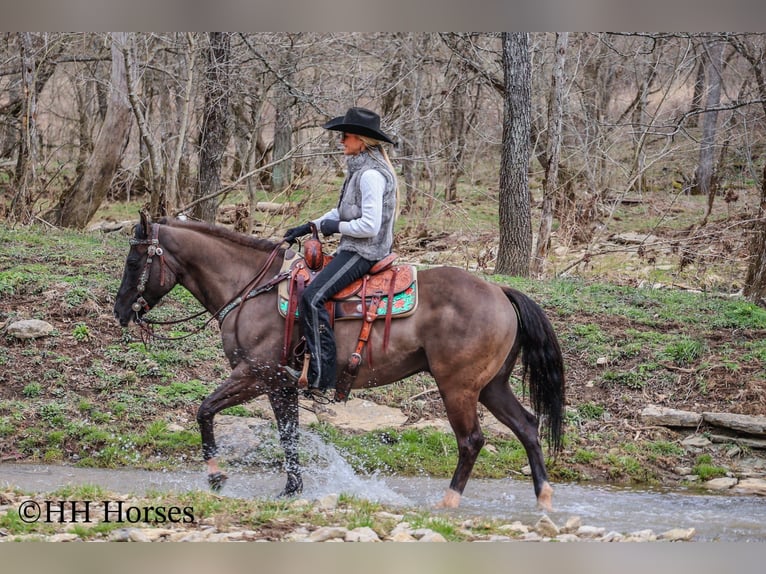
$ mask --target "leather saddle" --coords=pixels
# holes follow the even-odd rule
[[[357,344],[338,382],[335,400],[345,400],[361,365],[363,352],[366,346],[368,361],[372,365],[372,348],[367,344],[375,318],[385,317],[383,340],[383,351],[388,347],[391,322],[394,317],[406,317],[415,312],[417,305],[417,269],[411,265],[393,265],[398,255],[393,253],[375,264],[365,276],[353,282],[332,297],[326,304],[332,322],[343,319],[362,319]],[[298,304],[304,290],[332,258],[323,253],[315,229],[314,237],[305,243],[303,257],[289,248],[285,253],[282,271],[288,278],[279,284],[277,300],[280,314],[286,318],[281,363],[287,366],[292,353],[291,344],[295,321],[298,314]],[[305,380],[309,356],[305,355],[301,381]]]
[[[378,315],[384,315],[390,298],[392,318],[399,318],[411,315],[417,308],[417,269],[413,265],[405,264],[393,265],[398,255],[394,253],[377,262],[366,276],[353,282],[334,295],[328,303],[328,310],[332,320],[357,319],[364,317],[371,299],[377,296],[382,298],[382,304],[378,311]],[[310,267],[306,259],[290,249],[285,254],[282,271],[289,272],[288,279],[280,284],[278,302],[280,315],[287,317],[293,312],[297,314],[297,305],[303,290],[333,257],[324,255],[321,266]]]

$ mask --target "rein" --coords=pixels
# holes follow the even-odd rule
[[[141,318],[138,314],[141,309],[148,312],[151,308],[143,296],[147,284],[152,263],[155,256],[160,257],[160,285],[165,286],[165,267],[169,268],[177,276],[165,259],[163,248],[159,244],[159,224],[152,223],[152,239],[139,239],[131,238],[129,242],[131,246],[140,245],[148,245],[147,257],[137,288],[139,296],[131,307],[136,314],[136,322],[146,337],[164,340],[181,340],[198,334],[217,318],[220,326],[228,313],[245,301],[268,291],[288,277],[290,273],[286,272],[277,275],[260,287],[254,288],[263,278],[276,257],[281,244],[277,244],[271,252],[263,265],[253,279],[228,302],[220,308],[200,327],[185,335],[174,337],[169,337],[155,334],[152,325],[169,325],[178,324],[190,321],[203,315],[209,311],[204,310],[190,316],[179,319],[161,321]]]

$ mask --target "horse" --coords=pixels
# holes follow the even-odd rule
[[[476,459],[485,442],[478,415],[479,402],[519,438],[528,456],[538,506],[551,510],[553,489],[549,482],[541,444],[543,434],[554,454],[561,448],[565,394],[563,355],[553,326],[540,306],[518,290],[482,279],[460,268],[445,266],[419,270],[417,274],[418,304],[414,314],[391,321],[387,344],[383,349],[381,329],[373,329],[368,342],[374,350],[375,362],[363,361],[351,389],[367,388],[390,384],[420,372],[429,372],[435,381],[458,445],[458,462],[439,508],[458,508]],[[205,223],[166,218],[153,222],[142,213],[132,237],[113,311],[121,326],[145,322],[144,316],[177,284],[184,286],[219,323],[224,351],[232,372],[201,404],[197,414],[210,488],[219,489],[227,478],[218,467],[213,417],[222,409],[243,403],[265,393],[275,414],[287,481],[280,497],[296,497],[303,489],[298,453],[299,386],[281,368],[285,322],[277,308],[276,285],[287,249],[282,244]],[[354,350],[360,326],[359,319],[335,322],[339,371]],[[519,356],[523,367],[522,381],[534,413],[523,406],[511,390],[509,379]]]

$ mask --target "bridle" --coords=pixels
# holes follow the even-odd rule
[[[140,310],[147,312],[152,308],[143,296],[148,282],[151,268],[155,256],[160,258],[160,285],[164,288],[166,278],[165,271],[166,267],[177,277],[176,271],[168,264],[165,258],[165,253],[159,242],[159,224],[151,223],[151,238],[143,239],[131,238],[128,243],[132,246],[147,245],[147,256],[136,289],[139,295],[131,307],[136,315],[136,322],[145,334],[151,337],[167,340],[180,340],[194,335],[200,332],[216,318],[221,324],[229,312],[246,300],[266,292],[288,277],[290,273],[280,273],[274,277],[261,287],[254,287],[261,281],[278,254],[281,244],[276,245],[254,278],[229,301],[214,313],[202,326],[188,334],[176,337],[166,337],[154,334],[151,325],[167,325],[183,323],[201,316],[209,311],[205,310],[181,319],[161,321],[144,318],[139,315]]]
[[[132,305],[132,309],[136,313],[137,322],[140,323],[141,319],[138,313],[142,309],[146,312],[150,311],[150,306],[143,296],[149,277],[151,267],[155,256],[160,257],[160,283],[164,288],[165,282],[165,268],[167,265],[164,254],[164,250],[159,244],[159,225],[154,222],[151,226],[151,238],[143,239],[132,238],[128,241],[131,246],[148,245],[147,252],[147,257],[138,282],[137,291],[140,295]]]

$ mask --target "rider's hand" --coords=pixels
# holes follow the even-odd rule
[[[339,233],[339,228],[340,220],[326,219],[320,222],[320,229],[324,236],[329,236],[334,234]]]
[[[310,233],[311,229],[310,223],[306,223],[299,226],[294,227],[287,230],[283,238],[284,241],[291,245],[295,242],[297,238],[301,237]]]

